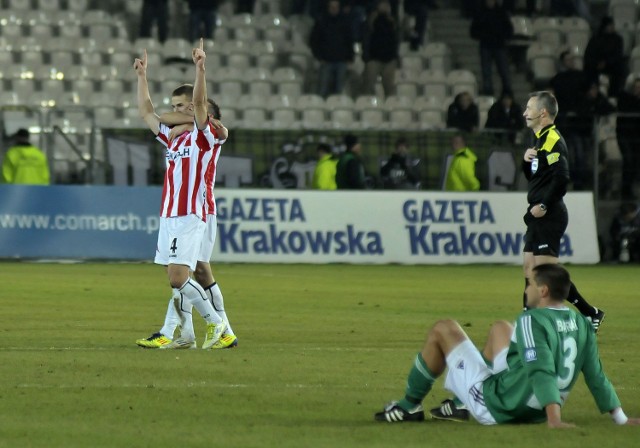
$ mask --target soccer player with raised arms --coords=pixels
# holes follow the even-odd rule
[[[146,76],[147,64],[146,49],[142,58],[135,60],[134,65],[138,80],[137,96],[140,115],[149,127],[166,145],[167,169],[165,176],[161,209],[161,216],[155,262],[166,266],[170,284],[174,291],[174,297],[181,296],[199,311],[207,323],[207,330],[202,349],[208,349],[218,342],[226,329],[227,325],[214,309],[202,287],[189,276],[195,270],[206,229],[206,217],[209,211],[207,198],[213,195],[213,183],[206,181],[211,163],[215,164],[220,154],[220,143],[208,122],[205,68],[206,55],[201,39],[199,48],[194,48],[191,54],[197,71],[190,100],[187,91],[180,91],[185,85],[175,90],[173,96],[179,104],[174,104],[174,110],[192,115],[194,119],[194,130],[171,141],[169,127],[161,123],[151,101]]]
[[[559,264],[542,264],[532,268],[526,293],[528,309],[519,316],[514,329],[508,322],[501,321],[494,324],[482,353],[477,349],[457,322],[450,320],[440,320],[430,330],[422,350],[417,356],[409,373],[404,398],[388,405],[374,417],[381,422],[423,421],[424,417],[422,403],[437,378],[447,370],[445,388],[454,393],[478,422],[485,425],[508,423],[536,423],[546,421],[549,428],[566,428],[575,426],[562,420],[561,409],[581,371],[600,412],[608,412],[616,424],[640,425],[640,418],[628,418],[623,411],[616,392],[601,366],[595,332],[590,321],[563,304],[571,284],[569,273]]]
[[[207,229],[203,239],[194,274],[194,278],[203,288],[214,308],[227,325],[227,328],[218,342],[213,345],[211,349],[219,349],[232,348],[238,346],[238,341],[226,314],[222,292],[212,273],[210,261],[217,234],[217,209],[215,199],[212,195],[207,197],[208,212],[207,217]],[[172,349],[183,349],[196,348],[196,341],[192,318],[192,306],[179,292],[169,300],[164,322],[160,330],[149,337],[136,340],[137,345],[147,348]],[[160,122],[172,127],[169,136],[169,142],[174,140],[186,132],[190,134],[193,130],[193,116],[178,111],[183,101],[182,96],[172,96],[173,112],[168,112],[160,115]],[[229,131],[220,123],[221,115],[220,108],[212,99],[208,98],[208,111],[210,126],[218,136],[220,145],[225,142]],[[210,164],[206,181],[215,186],[215,175],[217,164]],[[174,333],[180,326],[180,336],[174,339]],[[163,144],[166,142],[159,138]]]

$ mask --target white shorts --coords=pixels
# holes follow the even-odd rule
[[[203,237],[198,257],[198,261],[210,262],[217,235],[217,219],[215,215],[207,215],[206,229]]]
[[[470,340],[466,340],[453,349],[446,359],[448,369],[445,382],[445,389],[453,393],[461,401],[465,404],[472,415],[480,424],[487,425],[492,425],[497,423],[486,407],[484,403],[484,399],[482,390],[483,386],[483,381],[492,374],[492,370],[487,365],[480,352]]]
[[[171,264],[186,265],[193,271],[195,269],[207,224],[194,214],[185,216],[166,218],[161,217],[160,221],[156,254],[154,261],[156,264],[167,265]]]
[[[507,356],[509,348],[510,347],[506,347],[496,355],[493,361],[491,369],[492,375],[507,369],[508,366],[507,361]]]

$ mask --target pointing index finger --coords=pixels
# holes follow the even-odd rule
[[[204,48],[204,40],[201,36],[200,41],[200,47],[199,45],[200,50],[203,50]]]

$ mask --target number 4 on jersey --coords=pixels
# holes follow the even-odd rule
[[[174,238],[171,243],[170,250],[173,254],[175,254],[177,249],[177,238]]]

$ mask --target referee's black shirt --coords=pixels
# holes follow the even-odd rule
[[[567,191],[567,187],[570,180],[568,160],[568,150],[564,139],[556,128],[555,124],[550,124],[537,133],[534,147],[538,150],[537,158],[530,162],[523,161],[522,168],[525,175],[529,182],[527,199],[531,206],[542,203],[550,208],[562,200]]]

